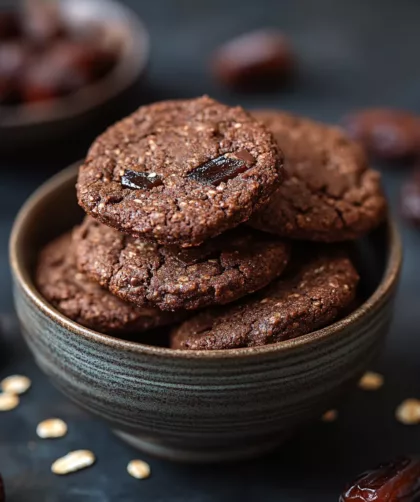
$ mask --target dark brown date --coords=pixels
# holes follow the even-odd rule
[[[413,225],[420,227],[420,168],[417,168],[404,182],[401,188],[400,201],[400,208],[402,216]]]
[[[7,103],[17,97],[17,85],[23,71],[27,58],[23,45],[18,42],[4,42],[0,46],[0,103]]]
[[[230,179],[247,170],[256,160],[246,151],[244,150],[234,154],[226,154],[206,162],[196,168],[187,175],[188,178],[201,183],[215,186],[222,182]]]
[[[401,457],[391,462],[381,465],[376,469],[364,473],[357,478],[346,490],[340,497],[339,502],[414,502],[420,499],[420,460],[416,458],[406,457]]]
[[[1,41],[16,37],[20,35],[20,21],[18,16],[16,12],[10,11],[4,10],[6,11],[0,11],[0,39]]]
[[[90,73],[95,78],[101,78],[113,69],[117,62],[119,53],[123,50],[122,44],[120,38],[113,28],[111,23],[104,26],[93,21],[81,26],[77,26],[77,28],[72,34],[74,37],[74,41],[81,41],[86,48],[87,46],[91,64]]]
[[[161,251],[168,259],[175,258],[183,264],[189,266],[205,260],[210,260],[212,259],[217,263],[220,256],[220,249],[223,247],[224,241],[217,237],[208,240],[197,247],[185,248],[180,248],[176,246],[167,246]]]
[[[80,42],[62,41],[51,46],[44,54],[33,59],[27,66],[22,83],[22,91],[23,101],[30,102],[44,101],[73,93],[88,83],[94,80],[93,69],[95,62],[95,55],[90,47]]]
[[[353,139],[361,143],[368,153],[372,156],[387,160],[394,160],[412,158],[420,153],[420,118],[407,112],[391,109],[367,109],[350,115],[344,119],[343,124],[349,136]]]
[[[139,172],[131,170],[126,170],[124,174],[121,179],[121,183],[123,187],[133,189],[138,189],[149,190],[155,187],[157,187],[163,184],[161,177],[155,173]]]
[[[21,21],[25,38],[32,44],[39,46],[43,46],[60,37],[65,35],[66,31],[64,24],[61,17],[59,2],[54,1],[36,0],[24,0],[21,15]]]
[[[47,63],[38,65],[34,63],[26,69],[25,76],[21,86],[21,94],[23,102],[32,103],[50,100],[69,95],[73,93],[87,83],[86,76],[78,71],[73,69],[65,69],[61,67],[56,68]]]
[[[5,502],[6,498],[5,499],[5,494],[4,483],[2,478],[0,474],[0,502]]]
[[[45,54],[46,62],[51,65],[53,69],[62,71],[73,70],[85,75],[88,80],[91,68],[95,63],[96,53],[90,46],[80,41],[72,41],[62,41],[52,46]]]
[[[272,30],[261,30],[240,36],[228,42],[217,50],[212,60],[212,70],[216,77],[227,86],[242,89],[250,89],[275,85],[289,79],[295,66],[294,59],[289,43],[282,33]]]
[[[83,23],[76,29],[66,21],[59,1],[45,0],[22,0],[21,9],[0,11],[0,104],[20,104],[51,100],[71,94],[108,74],[116,65],[121,49],[119,34],[110,26],[99,22]],[[20,63],[24,53],[24,64]]]

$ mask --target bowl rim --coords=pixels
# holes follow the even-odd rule
[[[389,253],[383,276],[377,288],[366,301],[348,316],[326,327],[296,338],[262,346],[209,351],[203,350],[186,350],[152,346],[125,340],[101,333],[82,326],[63,315],[46,301],[38,291],[29,273],[19,259],[19,244],[22,232],[33,209],[41,203],[45,196],[64,184],[76,178],[79,161],[56,174],[41,185],[26,201],[15,218],[9,242],[9,251],[10,265],[14,278],[34,305],[53,321],[59,324],[77,336],[81,336],[89,341],[99,343],[117,349],[147,355],[173,358],[190,359],[226,359],[242,357],[251,358],[255,356],[280,352],[284,353],[335,336],[349,326],[360,321],[392,291],[397,284],[402,265],[403,254],[401,238],[396,223],[389,212],[387,219]]]
[[[51,101],[15,106],[0,106],[0,113],[2,117],[0,121],[0,131],[9,131],[66,121],[85,114],[97,108],[118,96],[134,82],[147,66],[150,56],[150,35],[143,21],[137,13],[128,6],[113,0],[102,0],[107,4],[121,13],[121,17],[126,23],[126,27],[132,40],[132,47],[130,51],[119,58],[116,65],[109,74],[81,88],[72,95],[55,99]],[[85,0],[93,4],[98,3],[97,0]],[[136,51],[138,47],[142,48],[137,55]]]

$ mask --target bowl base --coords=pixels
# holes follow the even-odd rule
[[[228,446],[208,449],[204,448],[190,449],[175,445],[167,445],[150,440],[145,439],[133,434],[118,430],[112,430],[118,437],[131,446],[150,455],[172,461],[187,463],[206,463],[227,462],[247,459],[260,456],[278,447],[291,436],[291,432],[286,432],[267,439],[258,441],[258,443],[245,443],[239,446]]]

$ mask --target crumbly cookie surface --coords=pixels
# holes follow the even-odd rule
[[[75,249],[79,269],[117,296],[139,306],[156,306],[163,310],[171,310],[196,309],[208,306],[228,303],[262,288],[282,273],[288,262],[290,251],[289,244],[276,236],[260,232],[244,226],[229,231],[194,248],[185,249],[172,246],[166,247],[121,233],[96,221],[88,216],[83,223],[74,233]]]
[[[369,168],[363,151],[357,144],[348,139],[339,128],[328,126],[283,112],[281,111],[254,111],[254,116],[266,125],[272,132],[285,157],[286,179],[273,196],[268,204],[253,216],[250,223],[253,227],[285,237],[297,239],[333,242],[359,238],[374,228],[384,219],[386,212],[386,201],[382,190],[379,173]]]
[[[84,326],[100,332],[115,334],[127,332],[139,332],[167,324],[171,324],[180,319],[173,314],[160,312],[156,309],[141,309],[120,300],[94,282],[90,281],[87,276],[77,271],[73,249],[71,231],[61,236],[50,243],[43,249],[40,255],[36,275],[36,283],[42,295],[58,310],[66,316]]]
[[[265,203],[283,179],[282,157],[271,135],[264,126],[240,107],[229,107],[205,96],[197,99],[162,102],[142,107],[130,116],[111,127],[94,142],[80,171],[77,186],[79,204],[96,219],[125,233],[138,236],[166,245],[194,246],[231,228],[246,220]]]
[[[359,276],[350,260],[344,252],[327,249],[317,253],[314,249],[307,257],[295,262],[285,276],[275,281],[265,289],[249,298],[227,307],[206,310],[180,325],[172,334],[171,345],[173,349],[198,350],[215,350],[257,346],[265,345],[297,337],[329,325],[344,314],[355,298]]]

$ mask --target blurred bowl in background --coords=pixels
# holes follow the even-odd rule
[[[84,86],[70,95],[36,103],[16,105],[0,105],[0,149],[14,149],[20,146],[40,142],[50,141],[73,131],[87,128],[93,120],[106,114],[105,105],[110,104],[136,83],[144,73],[149,59],[149,35],[143,23],[133,11],[114,0],[61,0],[60,7],[65,22],[78,29],[94,24],[104,24],[109,35],[120,47],[118,60],[113,69],[103,77]]]

